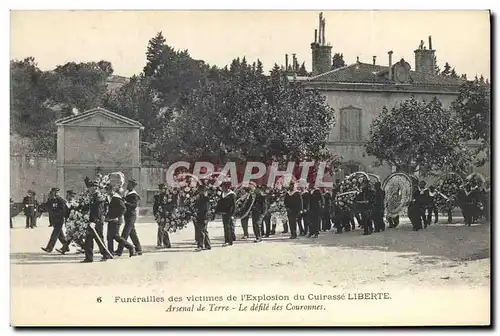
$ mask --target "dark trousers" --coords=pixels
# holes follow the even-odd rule
[[[124,235],[120,236],[119,231],[120,227],[120,223],[114,222],[108,222],[107,239],[108,249],[110,252],[114,251],[114,242],[118,242],[118,247],[117,254],[121,254],[123,250],[123,246],[129,250],[133,250],[134,249],[134,245],[133,245],[126,240],[123,236]],[[120,251],[120,247],[121,245],[121,249]]]
[[[422,219],[423,217],[421,209],[416,205],[410,205],[408,209],[408,216],[410,220],[414,230],[418,230],[422,229]]]
[[[300,234],[306,234],[309,232],[310,220],[309,211],[307,211],[302,214],[298,223],[299,224],[299,228]]]
[[[263,224],[265,224],[265,231],[263,231],[263,226],[261,226],[261,233],[265,234],[266,238],[267,237],[271,234],[271,215],[272,214],[268,213],[264,216]]]
[[[210,241],[207,228],[208,224],[208,220],[198,219],[197,218],[194,222],[195,232],[195,236],[197,244],[197,247],[210,249],[211,247]]]
[[[311,235],[315,235],[319,234],[321,222],[321,210],[311,210],[309,214],[308,213],[309,219],[309,232]]]
[[[34,214],[32,215],[26,215],[26,228],[32,228],[36,226],[36,215]]]
[[[385,229],[384,215],[383,211],[379,211],[374,211],[372,214],[372,218],[374,226],[375,231],[377,232],[384,231]]]
[[[244,218],[241,218],[241,224],[243,231],[244,238],[249,236],[248,229],[249,216],[248,216]]]
[[[473,209],[472,211],[473,206],[472,204],[464,203],[466,204],[462,204],[461,208],[464,219],[466,225],[471,225],[473,221]]]
[[[322,223],[321,227],[323,231],[327,231],[331,229],[332,225],[331,224],[331,218],[330,209],[325,209],[322,218]]]
[[[439,216],[437,207],[435,206],[431,207],[429,207],[424,210],[425,218],[427,225],[430,225],[432,221],[432,215],[434,214],[435,219],[434,222],[435,224],[438,223]]]
[[[226,244],[232,245],[235,236],[234,227],[234,222],[233,224],[232,216],[228,214],[223,214],[222,219],[224,231],[224,239]]]
[[[62,251],[67,252],[70,250],[69,247],[73,241],[72,239],[66,239],[66,245],[65,243],[61,249]],[[75,242],[81,249],[85,249],[85,242],[83,242],[79,240],[75,241]]]
[[[131,215],[133,216],[124,216],[125,225],[122,231],[121,236],[125,242],[130,237],[133,244],[137,252],[141,252],[142,248],[135,227],[136,215]],[[117,250],[117,254],[121,254],[125,245],[124,246],[121,242],[118,246]]]
[[[300,220],[300,214],[289,211],[287,211],[287,214],[288,224],[290,228],[291,237],[296,238],[297,236],[297,226]]]
[[[288,233],[289,229],[288,226],[289,218],[288,220],[288,216],[287,214],[287,218],[283,218],[282,216],[279,217],[283,225],[283,233]]]
[[[13,228],[13,224],[12,217],[10,217],[10,228]]]
[[[103,238],[103,223],[95,225],[95,231],[89,226],[87,229],[84,245],[85,255],[85,259],[91,261],[93,260],[94,239],[98,245],[101,255],[108,257],[104,243]]]
[[[256,212],[252,212],[251,214],[252,218],[252,227],[255,238],[256,239],[260,239],[261,237],[261,231],[260,229],[261,225],[262,220],[263,222],[263,217],[261,213]]]
[[[372,222],[371,215],[369,210],[364,210],[359,213],[360,220],[360,224],[362,225],[364,232],[365,233],[369,233],[373,232]]]
[[[171,243],[169,237],[169,233],[166,231],[164,231],[165,226],[164,222],[163,224],[158,224],[157,237],[157,245],[158,247],[162,247],[164,246],[168,248],[172,247],[171,246]]]
[[[51,235],[47,244],[46,249],[51,252],[54,248],[56,241],[59,240],[63,246],[65,246],[67,242],[65,236],[63,232],[63,223],[65,222],[61,221],[53,222],[51,220],[51,222],[53,229]]]

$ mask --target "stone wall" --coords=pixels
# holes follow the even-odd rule
[[[43,200],[44,195],[47,195],[51,188],[57,186],[57,172],[56,157],[51,158],[36,156],[30,156],[12,155],[10,158],[10,197],[19,203],[26,194],[27,190],[31,189],[35,191],[39,200]]]

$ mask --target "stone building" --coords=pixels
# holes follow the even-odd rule
[[[353,64],[332,70],[332,46],[325,43],[325,20],[320,13],[319,24],[319,35],[315,29],[315,41],[311,43],[312,57],[312,75],[307,77],[293,76],[292,79],[303,81],[306,86],[320,90],[326,97],[328,103],[336,112],[336,124],[329,134],[328,143],[331,149],[343,157],[343,164],[342,171],[333,178],[338,180],[355,171],[363,171],[375,173],[383,179],[392,172],[394,168],[388,166],[374,167],[375,158],[365,155],[363,143],[368,139],[371,123],[382,110],[384,106],[390,109],[397,106],[403,101],[413,96],[419,100],[430,100],[436,96],[447,109],[457,96],[462,80],[441,76],[435,74],[435,49],[433,49],[431,36],[428,37],[428,47],[421,41],[419,47],[415,50],[414,71],[408,61],[394,57],[394,52],[389,50],[384,64],[377,64],[375,55],[371,63],[365,63],[358,60]],[[488,171],[486,167],[481,171],[484,175]]]
[[[66,190],[72,189],[80,193],[84,188],[84,180],[86,176],[92,179],[100,172],[104,174],[119,171],[123,172],[127,179],[133,178],[139,181],[141,168],[140,145],[140,130],[144,129],[140,123],[102,108],[98,107],[74,116],[70,116],[56,121],[57,129],[57,182],[63,196]]]

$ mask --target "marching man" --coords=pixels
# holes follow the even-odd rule
[[[124,215],[124,219],[125,223],[121,236],[125,241],[130,237],[134,246],[137,255],[142,255],[142,248],[135,228],[135,224],[137,216],[137,209],[140,198],[138,194],[135,189],[137,183],[134,179],[128,180],[126,194],[124,198],[124,201],[126,208]],[[121,256],[123,251],[124,245],[120,243],[115,253],[117,256]]]
[[[291,234],[290,239],[297,239],[297,225],[301,219],[301,215],[303,210],[303,203],[301,193],[295,188],[293,184],[290,184],[288,192],[285,195],[284,201],[287,212],[287,216]]]
[[[221,184],[222,192],[222,197],[219,201],[216,208],[216,213],[222,213],[222,218],[224,230],[224,236],[225,242],[222,246],[232,246],[235,235],[234,228],[234,214],[236,210],[236,196],[234,192],[229,188],[229,182],[225,182]]]
[[[43,210],[47,211],[49,215],[49,222],[53,228],[52,233],[50,237],[46,247],[41,249],[48,253],[52,252],[56,242],[59,238],[59,240],[63,246],[66,246],[67,244],[65,236],[63,232],[63,227],[66,215],[68,212],[68,208],[66,202],[59,194],[60,188],[52,188],[50,195],[52,196],[48,200],[43,206]]]

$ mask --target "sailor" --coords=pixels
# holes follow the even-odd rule
[[[243,207],[244,211],[247,211],[252,203],[255,196],[255,183],[251,182],[250,182],[249,186],[245,188],[244,189],[244,205]],[[249,220],[251,211],[248,211],[248,212],[245,217],[241,217],[241,224],[243,231],[243,235],[242,239],[246,239],[249,238],[248,225]]]
[[[322,192],[324,201],[324,209],[322,219],[322,223],[321,228],[323,232],[329,231],[331,228],[331,221],[332,215],[331,217],[332,207],[332,195],[330,191],[326,188],[322,188]]]
[[[373,230],[372,224],[371,215],[373,209],[374,197],[373,192],[370,187],[367,179],[363,179],[361,183],[361,191],[355,198],[356,208],[359,212],[360,217],[362,226],[364,230],[363,235],[368,235],[372,234]]]
[[[86,178],[86,183],[91,199],[89,217],[89,225],[87,229],[84,245],[85,251],[85,259],[81,262],[86,263],[93,262],[93,255],[94,239],[97,243],[102,256],[102,260],[106,260],[112,257],[106,250],[103,240],[103,229],[106,207],[106,199],[97,191],[98,185],[96,181],[91,182]],[[91,226],[91,223],[96,224],[93,230]]]
[[[317,238],[319,234],[322,216],[324,212],[324,199],[321,191],[313,186],[311,186],[310,198],[309,207],[309,233],[308,237]]]
[[[437,203],[437,192],[434,186],[430,186],[428,189],[427,196],[428,196],[427,201],[425,212],[426,212],[426,220],[428,225],[430,225],[432,221],[432,215],[434,214],[435,219],[433,224],[437,224],[438,222],[439,217]]]
[[[134,179],[130,179],[127,183],[126,191],[124,199],[126,210],[124,214],[124,221],[125,223],[122,231],[121,236],[124,240],[128,240],[129,236],[135,249],[135,253],[138,255],[142,255],[142,248],[136,231],[135,224],[137,217],[138,206],[140,199],[138,194],[135,189],[137,183]],[[122,254],[124,246],[121,244],[119,244],[115,253],[118,257]]]
[[[45,248],[43,246],[41,249],[49,254],[54,248],[55,244],[58,239],[64,247],[67,244],[65,236],[63,232],[63,227],[65,218],[68,211],[67,202],[59,195],[60,189],[58,188],[51,188],[51,196],[43,206],[43,209],[47,211],[49,215],[49,221],[53,228],[51,235],[47,244]]]
[[[310,224],[309,217],[310,193],[306,185],[305,187],[302,188],[301,193],[302,198],[303,202],[303,211],[301,217],[301,221],[299,221],[299,228],[300,232],[299,235],[303,236],[307,236],[309,232],[309,222]]]
[[[115,240],[119,245],[119,246],[123,246],[129,250],[129,257],[135,256],[134,246],[130,243],[126,241],[123,237],[119,235],[119,230],[120,226],[123,222],[123,216],[126,211],[126,206],[125,201],[120,194],[120,187],[114,187],[110,184],[106,186],[106,191],[110,199],[108,211],[106,215],[106,221],[108,224],[107,238],[108,248],[109,251],[113,251],[113,244]],[[108,255],[103,255],[103,260],[108,259]]]
[[[26,229],[30,228],[34,228],[36,225],[36,211],[38,207],[38,203],[35,197],[35,195],[34,191],[30,190],[28,190],[27,195],[23,198],[24,214],[26,217]]]
[[[290,239],[297,239],[297,225],[301,219],[301,215],[303,211],[302,195],[299,190],[297,190],[293,184],[290,184],[289,189],[285,195],[284,202],[287,213],[288,224],[290,228]]]
[[[72,202],[77,194],[72,190],[67,190],[66,195],[66,201],[67,211],[65,215],[65,224],[68,221],[71,211],[74,210],[74,206]],[[63,248],[59,249],[56,249],[56,251],[63,255],[68,252],[70,251],[69,247],[73,241],[72,240],[67,238],[66,240],[66,244],[61,247]],[[82,241],[75,241],[76,244],[80,247],[82,252],[84,249],[84,242]]]
[[[165,230],[166,222],[166,217],[167,211],[173,211],[173,205],[176,201],[172,199],[171,202],[168,202],[168,198],[166,192],[166,187],[163,183],[158,186],[159,190],[159,194],[155,195],[154,199],[153,209],[153,213],[156,219],[158,225],[157,236],[157,248],[160,249],[165,247],[167,248],[171,248],[171,243],[169,237],[168,231]]]
[[[375,188],[375,195],[373,209],[372,218],[375,228],[375,232],[385,231],[384,215],[385,209],[384,210],[385,191],[381,187],[381,183],[377,181],[374,186]]]
[[[223,182],[221,186],[222,192],[222,197],[219,201],[216,207],[216,213],[222,213],[222,218],[224,230],[224,238],[225,242],[222,246],[232,246],[235,235],[234,228],[234,214],[236,210],[236,196],[234,192],[230,189],[230,182]]]
[[[211,250],[211,245],[209,237],[207,228],[209,220],[208,216],[210,208],[210,199],[204,183],[201,183],[198,188],[196,195],[195,206],[196,211],[194,225],[195,223],[195,233],[197,245],[197,251],[207,250]]]

